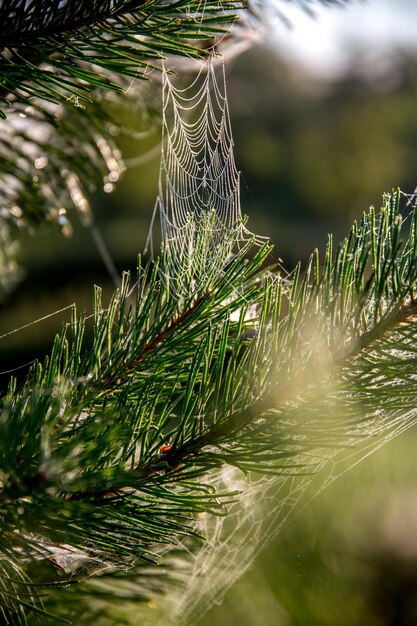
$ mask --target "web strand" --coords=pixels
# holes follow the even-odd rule
[[[169,273],[166,277],[179,294],[186,289],[187,280],[193,274],[193,285],[206,285],[209,277],[221,272],[236,247],[243,241],[255,237],[245,228],[242,216],[240,198],[240,173],[236,166],[234,155],[234,145],[229,112],[224,67],[221,62],[219,76],[216,75],[214,59],[210,59],[203,64],[191,84],[183,88],[176,86],[167,70],[163,67],[162,100],[162,130],[161,159],[157,199],[145,250],[153,256],[155,228],[158,224],[165,256],[169,256]],[[197,253],[196,240],[203,234],[205,238],[204,251]]]

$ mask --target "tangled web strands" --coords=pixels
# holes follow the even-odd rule
[[[177,578],[182,579],[183,591],[170,594],[164,613],[173,616],[173,624],[196,624],[212,605],[221,602],[228,589],[247,571],[260,551],[269,545],[290,519],[334,481],[416,423],[416,410],[399,412],[395,415],[388,411],[386,415],[372,415],[364,419],[348,409],[349,400],[342,390],[338,390],[336,405],[331,407],[324,396],[318,400],[311,423],[296,427],[297,439],[311,442],[310,453],[302,453],[293,461],[299,468],[289,469],[280,475],[270,476],[248,475],[232,467],[226,467],[211,477],[211,483],[217,492],[239,491],[235,504],[230,508],[226,517],[207,515],[201,516],[196,525],[196,529],[205,539],[198,551],[190,549],[188,569],[183,564]],[[318,444],[317,437],[327,438],[336,425],[328,413],[336,408],[337,412],[347,409],[347,421],[356,420],[356,424],[336,427],[339,442],[333,441],[333,447]],[[365,390],[362,399],[358,398],[359,407],[367,394]]]
[[[169,255],[173,274],[180,271],[176,260],[181,259],[181,267],[192,266],[195,281],[206,279],[210,271],[219,270],[227,260],[235,244],[250,234],[243,225],[240,202],[240,174],[235,166],[234,147],[227,98],[224,64],[220,63],[220,78],[216,77],[215,65],[217,60],[211,59],[203,64],[192,84],[184,88],[175,86],[167,71],[163,72],[162,146],[159,182],[159,193],[154,212],[154,218],[159,214],[161,234],[165,254]],[[195,246],[197,232],[206,231],[206,244],[213,254],[196,254]],[[147,244],[152,245],[153,218]],[[213,265],[206,261],[212,257]]]
[[[174,624],[195,624],[213,604],[221,601],[225,593],[250,566],[260,550],[268,546],[291,516],[340,476],[413,425],[416,415],[415,410],[398,416],[388,415],[381,418],[374,416],[359,423],[354,427],[339,431],[341,443],[333,448],[312,445],[310,455],[301,454],[298,460],[303,472],[292,471],[282,475],[258,478],[246,475],[234,468],[227,467],[213,478],[212,484],[216,490],[237,490],[241,493],[226,518],[202,516],[197,525],[197,529],[206,539],[199,552],[190,551],[189,571],[183,569],[180,575],[184,575],[184,593],[171,594],[170,600],[173,604],[166,613],[175,616]],[[330,408],[323,397],[317,407],[316,421],[298,435],[314,440],[317,431],[322,434],[325,427],[320,422],[324,415],[319,412]]]

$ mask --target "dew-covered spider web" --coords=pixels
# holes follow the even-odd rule
[[[190,85],[180,88],[164,68],[163,74],[162,97],[162,143],[158,194],[145,251],[154,256],[155,227],[158,222],[165,257],[169,257],[170,279],[179,291],[184,291],[185,273],[192,274],[194,281],[203,284],[223,267],[239,242],[255,237],[245,227],[240,205],[240,173],[235,164],[233,139],[228,104],[225,76],[224,63],[211,59],[202,64],[194,80]],[[196,238],[200,230],[206,231],[204,251],[196,249]]]

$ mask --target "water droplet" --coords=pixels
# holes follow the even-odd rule
[[[11,208],[10,212],[14,217],[18,218],[22,217],[23,212],[22,211],[20,207],[16,205],[15,205]]]
[[[46,156],[42,156],[42,157],[37,158],[34,163],[36,169],[40,170],[44,169],[47,165],[48,164],[48,160]]]
[[[118,171],[116,170],[114,170],[110,172],[108,176],[108,180],[111,182],[116,182],[119,178],[120,175]]]

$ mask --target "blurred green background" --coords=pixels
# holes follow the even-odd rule
[[[304,261],[316,246],[322,248],[329,231],[341,240],[353,220],[371,205],[380,205],[382,193],[398,186],[412,193],[417,184],[417,60],[413,49],[399,41],[375,60],[363,46],[353,46],[336,71],[315,71],[288,50],[282,49],[274,39],[227,61],[228,89],[238,168],[242,171],[242,209],[249,217],[249,228],[259,234],[270,236],[275,244],[275,253],[290,270],[299,259]],[[256,561],[253,568],[226,594],[225,601],[207,614],[200,625],[281,626],[417,626],[417,432],[409,431],[336,482],[288,524],[275,541]],[[79,309],[92,310],[92,284],[102,285],[106,297],[114,290],[90,234],[73,217],[74,235],[65,239],[53,226],[23,240],[20,259],[27,277],[0,310],[1,334],[76,301]],[[120,140],[130,167],[113,194],[98,193],[93,202],[97,224],[118,269],[135,269],[137,254],[143,250],[157,191],[159,126],[155,116],[155,132],[145,141],[127,137]],[[0,340],[0,371],[4,372],[48,351],[53,335],[69,316],[68,312]],[[405,1],[394,4],[398,11],[413,4]],[[125,121],[141,128],[143,119]],[[158,83],[149,88],[158,99]],[[374,23],[360,25],[372,31]],[[6,383],[7,373],[0,376]]]

